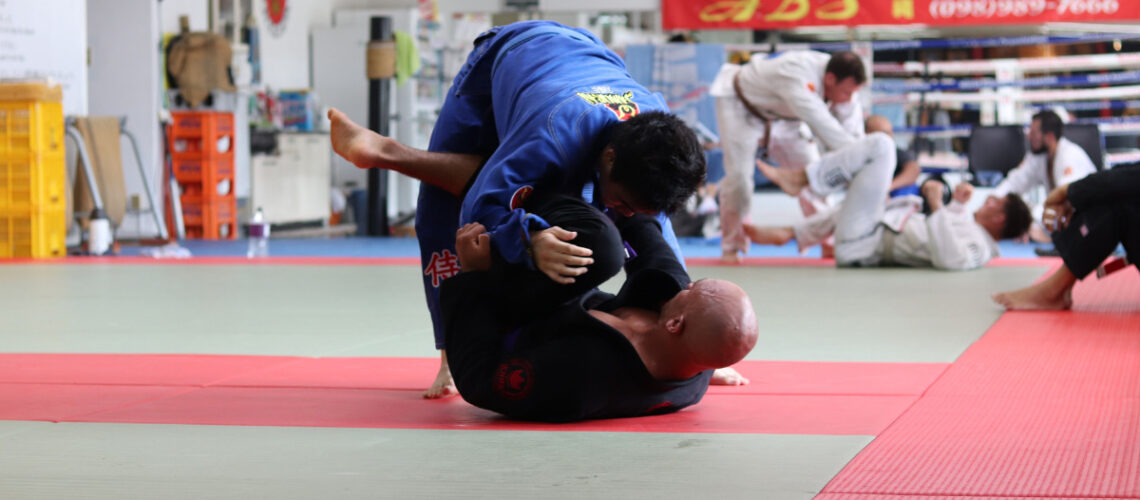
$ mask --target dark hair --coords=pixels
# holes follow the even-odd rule
[[[834,74],[838,83],[850,78],[854,78],[856,84],[861,85],[865,83],[867,79],[866,69],[862,59],[856,53],[849,51],[841,51],[833,54],[830,59],[825,69],[826,73]]]
[[[1036,113],[1032,118],[1033,121],[1040,121],[1040,126],[1043,134],[1053,133],[1055,138],[1059,140],[1062,136],[1063,130],[1063,123],[1059,116],[1052,111],[1046,110]]]
[[[1018,194],[1009,193],[1004,207],[1005,223],[1001,233],[1001,239],[1007,239],[1018,238],[1025,234],[1029,229],[1032,220],[1032,216],[1028,206]]]
[[[706,163],[703,150],[695,134],[686,123],[674,115],[659,110],[639,114],[613,127],[610,143],[614,150],[615,158],[610,174],[611,180],[627,189],[643,206],[637,208],[673,213],[682,207],[706,179]]]

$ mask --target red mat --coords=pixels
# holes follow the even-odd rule
[[[876,435],[896,418],[947,368],[944,364],[898,363],[818,363],[745,361],[737,368],[754,382],[745,387],[714,387],[700,404],[676,414],[645,418],[592,421],[569,424],[542,424],[510,421],[470,406],[457,397],[435,402],[420,398],[424,382],[432,379],[439,360],[431,358],[308,358],[263,356],[0,354],[0,419],[140,423],[446,429],[749,433]]]
[[[991,330],[961,356],[916,404],[887,429],[830,482],[819,498],[826,500],[884,498],[951,498],[959,495],[974,498],[1140,498],[1140,280],[1134,271],[1121,271],[1104,280],[1081,282],[1074,291],[1076,307],[1074,312],[1015,312],[1004,314]]]

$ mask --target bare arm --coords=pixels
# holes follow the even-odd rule
[[[921,193],[927,202],[932,214],[940,210],[943,206],[943,183],[935,180],[929,180],[921,186]]]
[[[907,186],[915,184],[921,172],[921,168],[917,161],[911,160],[903,165],[902,170],[897,177],[893,179],[890,188],[892,191],[901,187]]]

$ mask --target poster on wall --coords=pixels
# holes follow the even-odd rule
[[[1133,0],[662,0],[663,28],[668,29],[787,29],[805,26],[832,26],[921,24],[933,26],[1021,24],[1036,24],[1050,22],[1114,22],[1140,19],[1140,2]]]
[[[280,36],[284,33],[289,9],[286,0],[263,0],[265,9],[265,19],[267,22],[267,30],[274,36]]]
[[[49,79],[63,86],[64,112],[69,115],[87,115],[86,16],[86,0],[43,0],[35,2],[23,0],[0,0],[0,79]]]

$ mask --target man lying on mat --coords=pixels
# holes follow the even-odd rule
[[[474,405],[515,418],[555,421],[638,416],[669,413],[697,403],[705,393],[714,370],[740,361],[755,345],[759,327],[748,294],[730,282],[708,279],[691,282],[653,217],[641,214],[618,218],[616,223],[582,200],[566,196],[531,197],[526,210],[577,234],[573,243],[591,248],[590,283],[601,283],[618,272],[629,253],[625,268],[628,278],[616,296],[594,289],[570,298],[573,291],[548,279],[541,272],[505,263],[480,224],[467,224],[457,232],[457,248],[462,272],[441,284],[441,308],[447,343],[448,362],[461,397]]]
[[[838,151],[829,153],[803,170],[777,169],[757,160],[757,165],[766,176],[792,196],[809,185],[815,192],[824,194],[846,189],[846,197],[840,207],[814,214],[796,227],[768,227],[746,226],[746,231],[753,242],[783,245],[794,237],[802,249],[817,243],[834,233],[836,264],[842,266],[868,266],[893,265],[958,270],[980,268],[999,253],[996,240],[1024,235],[1030,223],[1029,208],[1014,193],[1001,197],[989,197],[981,208],[972,214],[964,208],[973,193],[971,185],[961,184],[955,188],[952,202],[943,207],[944,184],[936,182],[923,183],[922,193],[929,207],[930,215],[922,214],[923,198],[908,195],[887,200],[896,160],[894,140],[882,132],[875,132]]]
[[[1093,174],[1075,182],[1055,188],[1046,199],[1043,222],[1046,228],[1053,231],[1053,241],[1065,264],[1043,281],[1022,289],[993,295],[994,301],[1009,309],[1024,310],[1064,310],[1072,307],[1072,289],[1078,279],[1082,279],[1094,270],[1098,270],[1098,276],[1117,270],[1113,265],[1123,267],[1131,260],[1140,268],[1140,164],[1126,167],[1119,166],[1107,171]],[[1122,243],[1129,259],[1115,260],[1100,266]]]

